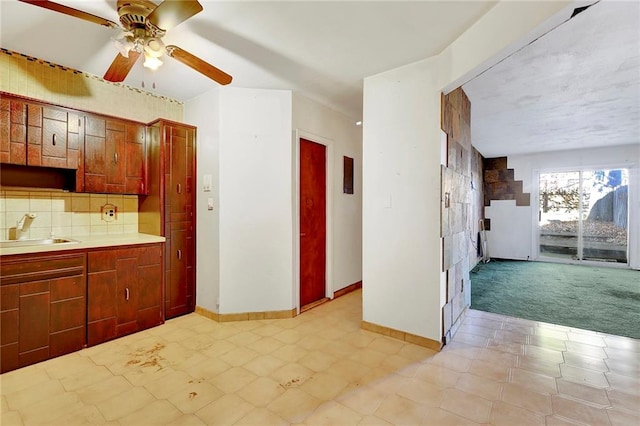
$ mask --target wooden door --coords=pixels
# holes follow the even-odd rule
[[[326,281],[326,146],[302,139],[300,143],[300,305],[302,306],[312,303],[325,297]]]

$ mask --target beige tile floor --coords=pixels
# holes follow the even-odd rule
[[[570,425],[640,425],[640,341],[470,310],[454,340],[439,353],[360,329],[362,292],[357,291],[318,307],[292,319],[218,323],[194,314],[168,321],[161,326],[0,376],[2,425],[27,424],[197,425],[208,424],[264,425],[271,424],[345,425],[366,424],[419,424]]]

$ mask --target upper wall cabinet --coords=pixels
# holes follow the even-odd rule
[[[24,102],[17,101],[2,97],[0,100],[0,126],[1,130],[0,137],[0,163],[22,165],[26,165],[26,125],[27,121],[26,106]]]
[[[82,192],[145,195],[149,193],[147,185],[147,126],[141,123],[59,107],[13,95],[0,93],[0,163],[76,170],[75,191]]]
[[[146,136],[145,126],[137,123],[94,115],[86,115],[85,123],[84,191],[103,193],[146,194],[145,182],[146,178]]]
[[[3,96],[1,100],[1,118],[0,163],[62,168],[69,169],[77,169],[81,163],[81,119],[77,113],[66,109],[23,100],[10,98]]]
[[[81,124],[79,115],[62,109],[34,104],[27,104],[27,165],[62,168],[77,169],[80,162],[80,132]]]

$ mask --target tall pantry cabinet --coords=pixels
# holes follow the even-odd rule
[[[165,249],[165,318],[171,318],[194,311],[195,307],[195,187],[195,147],[196,127],[165,120],[159,120],[150,124],[149,129],[150,150],[149,155],[149,176],[153,176],[149,183],[149,195],[140,205],[140,220],[141,232],[159,233],[166,238]],[[159,209],[160,215],[155,214]]]

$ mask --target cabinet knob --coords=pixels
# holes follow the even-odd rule
[[[178,194],[181,194],[181,184],[179,183],[178,182],[177,187],[176,189]]]
[[[53,134],[52,141],[53,146],[56,146],[56,134]]]
[[[182,258],[182,253],[181,249],[178,249],[177,252],[177,256],[178,260],[181,260]]]
[[[114,153],[114,163],[116,163],[117,165],[118,161],[118,153],[116,153],[118,152]]]
[[[130,293],[129,288],[125,288],[125,300],[127,300],[128,301],[130,297]]]

